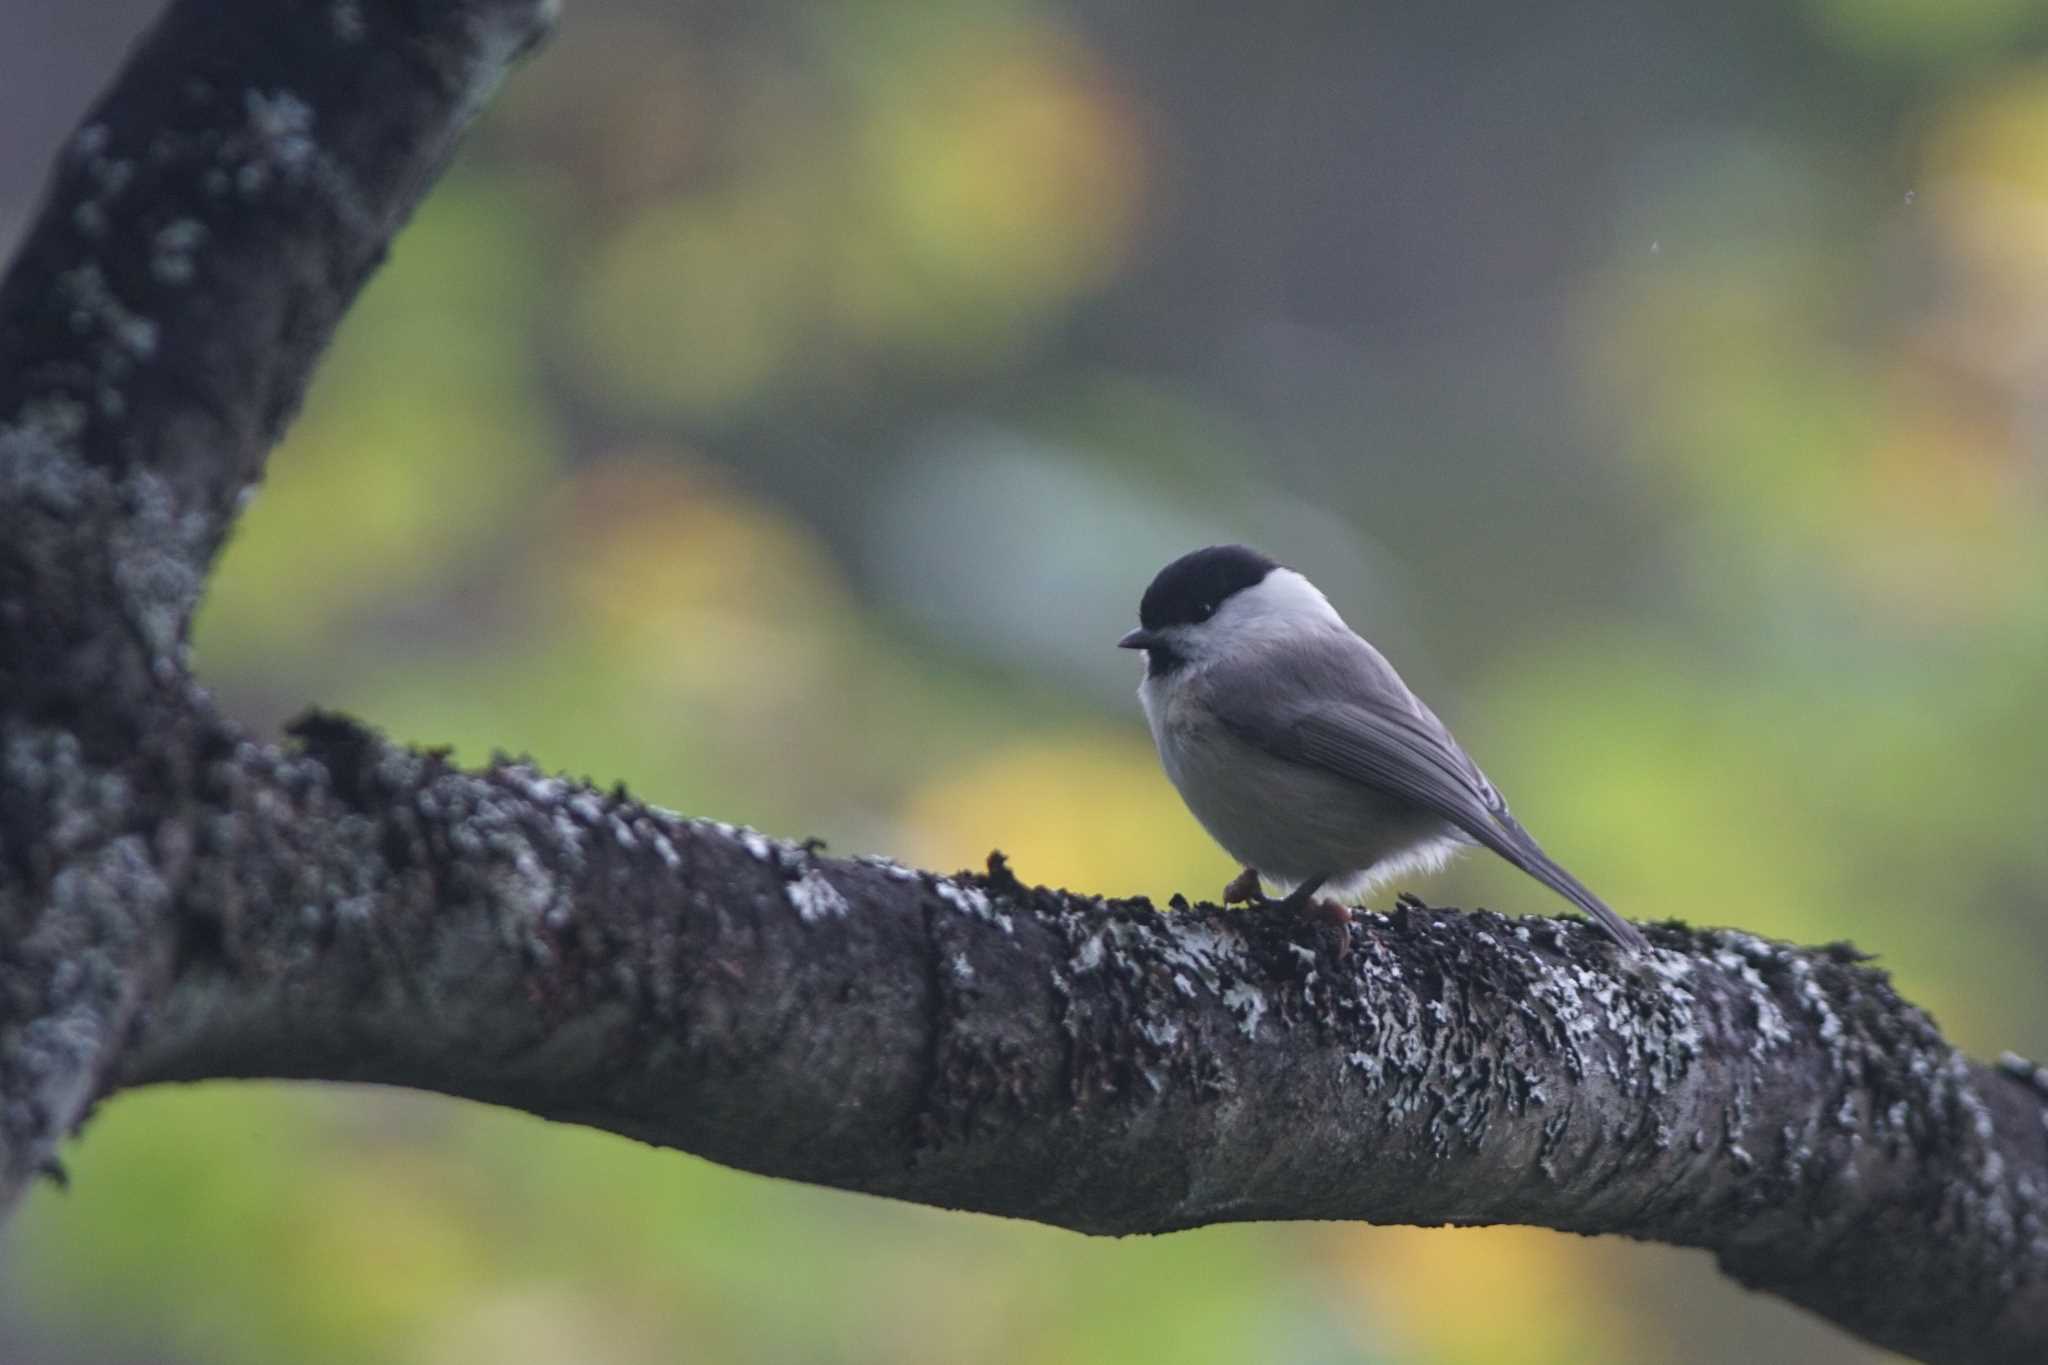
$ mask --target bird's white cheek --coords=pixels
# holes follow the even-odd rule
[[[1148,674],[1141,682],[1137,694],[1156,744],[1161,740],[1162,724],[1167,711],[1169,701],[1164,682]]]

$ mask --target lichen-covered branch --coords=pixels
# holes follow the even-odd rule
[[[1648,958],[1627,959],[1577,923],[1407,908],[1332,931],[1280,916],[1105,901],[1022,885],[999,860],[982,876],[941,877],[671,815],[506,762],[469,774],[332,716],[311,716],[283,748],[251,741],[214,712],[185,671],[183,635],[212,559],[332,326],[492,81],[550,22],[546,0],[197,0],[174,5],[66,151],[49,203],[0,288],[0,1210],[99,1097],[118,1087],[210,1076],[289,1076],[409,1084],[607,1128],[774,1175],[1113,1234],[1261,1217],[1532,1224],[1711,1248],[1731,1274],[1923,1360],[1980,1363],[2048,1359],[2048,1080],[2026,1064],[1972,1065],[1848,949],[1796,950],[1738,933],[1660,927]]]
[[[208,812],[194,775],[240,742],[205,705],[184,670],[184,634],[212,558],[342,313],[505,66],[547,29],[554,0],[182,0],[169,8],[61,154],[46,202],[0,285],[0,1205],[9,1204],[98,1090],[137,1013],[172,971],[177,913],[191,898],[184,871],[207,842]]]
[[[221,844],[193,855],[191,921],[176,981],[144,1018],[122,1084],[218,1076],[282,1076],[398,1082],[594,1125],[768,1174],[1107,1233],[1167,1230],[1226,1220],[1329,1217],[1420,1223],[1516,1222],[1708,1247],[1742,1281],[1789,1297],[1874,1340],[1939,1361],[2037,1360],[2048,1341],[2048,1246],[2039,1239],[2048,1170],[2048,1103],[2029,1071],[1976,1068],[1847,949],[1795,950],[1740,933],[1653,929],[1659,951],[1633,966],[1581,923],[1409,908],[1359,919],[1340,958],[1335,932],[1283,916],[1100,900],[1021,885],[999,861],[986,876],[941,877],[880,861],[835,859],[714,822],[691,821],[508,763],[470,774],[324,715],[300,724],[300,748],[222,754],[199,776]]]

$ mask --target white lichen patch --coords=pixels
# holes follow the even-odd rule
[[[128,397],[123,387],[138,365],[154,357],[159,347],[159,324],[129,306],[114,290],[101,266],[89,260],[58,273],[54,281],[54,292],[65,310],[65,321],[72,333],[89,346],[93,382],[92,407],[105,417],[118,418],[128,411]],[[96,211],[85,213],[90,222]]]
[[[1754,1036],[1749,1051],[1753,1059],[1760,1060],[1792,1042],[1794,1035],[1771,989],[1751,963],[1752,958],[1767,956],[1775,951],[1768,943],[1754,936],[1731,931],[1721,934],[1722,941],[1730,945],[1715,952],[1713,958],[1716,965],[1739,980],[1746,987],[1754,1010]]]
[[[511,5],[478,6],[471,10],[467,25],[468,53],[462,69],[457,118],[458,125],[467,123],[484,107],[506,75],[513,61],[555,26],[560,14],[560,0],[539,0],[524,9]]]
[[[756,829],[698,817],[683,819],[660,809],[659,816],[685,829],[716,836],[728,843],[736,843],[755,862],[786,872],[799,872],[811,864],[811,855],[800,845],[768,837]]]
[[[345,164],[321,145],[316,135],[317,111],[302,95],[288,89],[250,87],[240,91],[240,124],[227,129],[212,128],[192,138],[159,134],[151,146],[152,159],[165,164],[197,155],[202,160],[192,168],[206,194],[217,200],[231,196],[253,201],[280,191],[314,190],[350,233],[372,241],[386,234]],[[150,263],[154,277],[166,284],[181,284],[197,273],[196,253],[205,240],[204,225],[200,234],[174,223],[170,241],[159,241]],[[214,99],[211,89],[200,82],[186,92],[196,103],[209,104]]]
[[[2048,1068],[2041,1067],[2029,1059],[2011,1051],[2004,1051],[1998,1056],[1996,1064],[1999,1070],[2006,1075],[2029,1085],[2038,1092],[2048,1095]]]
[[[334,902],[333,919],[336,925],[358,933],[366,932],[374,917],[377,902],[374,897],[366,894],[342,896]]]
[[[507,763],[498,770],[503,779],[525,798],[550,807],[569,793],[569,785],[560,778],[552,778],[525,763]]]
[[[844,918],[849,912],[849,906],[842,894],[820,873],[814,869],[786,885],[785,895],[804,923],[813,924],[829,919]]]
[[[329,27],[336,39],[345,44],[360,43],[367,35],[367,26],[359,0],[334,0],[329,9]]]
[[[57,288],[69,308],[69,324],[74,332],[83,335],[96,333],[110,339],[131,361],[151,358],[157,349],[158,324],[127,308],[113,292],[99,266],[88,262],[58,276]]]
[[[895,860],[883,855],[863,854],[858,856],[853,860],[862,865],[874,868],[893,880],[905,882],[916,882],[922,880],[922,873]]]
[[[1165,916],[1151,932],[1157,936],[1155,947],[1165,964],[1178,974],[1198,981],[1212,991],[1220,990],[1224,978],[1243,979],[1252,974],[1245,957],[1245,944],[1235,931],[1218,927],[1215,922],[1177,916]]]
[[[60,516],[74,515],[84,503],[86,488],[105,476],[82,467],[71,447],[86,422],[85,406],[67,397],[46,397],[26,403],[13,420],[0,424],[0,501],[32,503]]]
[[[794,872],[805,868],[809,862],[808,854],[801,847],[771,838],[752,828],[709,818],[693,818],[683,822],[697,831],[709,833],[725,841],[738,843],[748,856],[755,861],[788,872]]]
[[[72,142],[72,154],[92,186],[92,192],[73,206],[72,221],[75,228],[88,239],[97,240],[106,237],[113,221],[112,206],[133,181],[135,170],[133,161],[108,155],[112,133],[104,123],[93,123],[82,129]]]
[[[314,108],[294,93],[284,90],[263,91],[252,88],[244,91],[244,107],[252,152],[236,171],[236,187],[247,197],[262,190],[274,174],[300,180],[312,169],[320,152],[313,136]]]
[[[94,950],[52,970],[37,1015],[17,1022],[7,1055],[16,1083],[4,1122],[14,1140],[38,1139],[67,1129],[80,1119],[106,1063],[106,1052],[118,1036],[114,1017],[135,946],[149,941],[150,931],[168,911],[171,894],[142,836],[130,834],[112,839],[88,855],[69,861],[51,880],[39,929],[92,944]],[[58,787],[76,785],[85,775],[74,769],[43,774]],[[29,949],[31,964],[60,945],[46,941]],[[55,746],[35,746],[42,761],[55,757]],[[10,767],[27,756],[10,753]]]
[[[117,522],[111,537],[114,577],[123,595],[128,616],[149,647],[160,674],[182,667],[186,646],[183,628],[203,589],[202,567],[207,561],[210,519],[202,507],[182,505],[167,481],[146,467],[131,468],[120,486],[128,506],[128,515]]]
[[[978,888],[963,885],[947,878],[934,879],[934,890],[938,896],[959,911],[996,926],[1006,934],[1014,934],[1014,922],[1010,914],[997,909],[988,896]]]
[[[509,867],[497,880],[498,903],[510,912],[501,929],[509,943],[521,943],[532,936],[534,928],[548,923],[555,900],[556,884],[530,847],[518,846],[513,849]]]
[[[1695,961],[1690,955],[1671,950],[1654,947],[1640,959],[1647,969],[1667,983],[1680,984],[1690,981],[1694,973]]]
[[[1259,1025],[1268,1008],[1264,994],[1254,986],[1239,980],[1222,991],[1223,1002],[1238,1019],[1241,1032],[1249,1039],[1256,1039]]]
[[[682,864],[682,859],[673,842],[663,833],[655,832],[650,835],[649,840],[657,855],[668,869],[672,871],[679,870]]]
[[[1140,1036],[1155,1047],[1165,1051],[1179,1042],[1182,1032],[1179,1023],[1170,1017],[1158,1018],[1143,1018],[1136,1023]]]
[[[1843,1034],[1842,1021],[1833,1009],[1828,997],[1812,977],[1812,964],[1805,958],[1793,957],[1788,964],[1796,979],[1795,989],[1809,1017],[1816,1022],[1818,1034],[1822,1041],[1831,1045],[1837,1042]]]
[[[86,158],[85,163],[88,175],[95,183],[99,194],[99,202],[108,202],[120,196],[129,186],[134,178],[135,166],[132,160],[96,155]]]

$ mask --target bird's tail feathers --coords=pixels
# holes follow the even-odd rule
[[[1635,925],[1623,918],[1545,853],[1533,837],[1509,816],[1501,818],[1502,836],[1500,840],[1481,838],[1510,862],[1580,908],[1614,941],[1631,952],[1642,953],[1649,951],[1650,943]]]

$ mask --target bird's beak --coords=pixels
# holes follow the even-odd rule
[[[1120,649],[1150,649],[1160,644],[1160,638],[1154,633],[1141,627],[1130,631],[1120,638],[1117,644]]]

